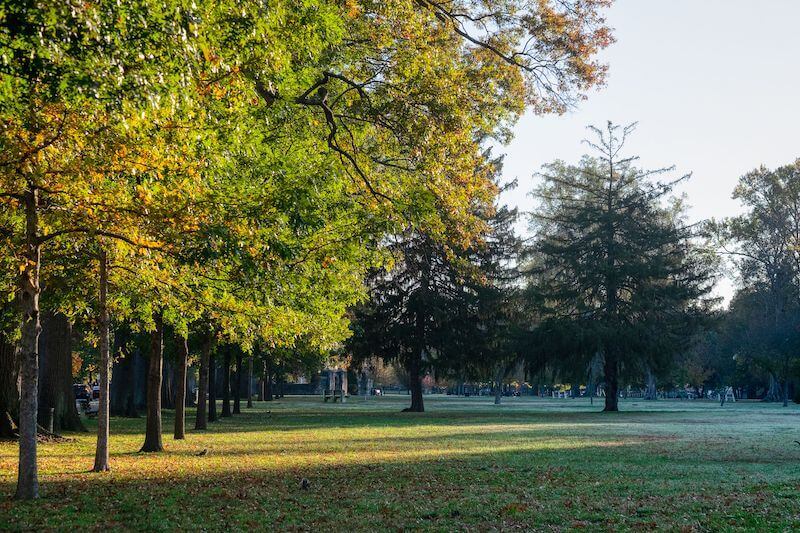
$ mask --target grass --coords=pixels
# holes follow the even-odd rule
[[[112,473],[89,473],[94,453],[94,434],[73,434],[68,442],[40,444],[41,501],[26,503],[12,502],[16,471],[16,444],[0,442],[0,530],[123,528],[137,530],[199,529],[212,531],[236,529],[337,530],[573,529],[680,530],[797,530],[800,526],[800,445],[800,407],[744,402],[724,405],[699,401],[624,401],[618,414],[601,414],[585,400],[504,399],[505,406],[493,406],[491,398],[426,397],[427,414],[398,413],[408,398],[392,396],[333,405],[322,403],[320,398],[300,397],[260,404],[238,416],[212,424],[208,432],[189,431],[185,441],[171,440],[172,413],[165,411],[165,454],[139,454],[145,420],[112,419]],[[298,486],[304,476],[312,483],[307,491]],[[210,451],[203,457],[194,455],[203,448]]]

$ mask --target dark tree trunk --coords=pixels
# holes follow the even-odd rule
[[[195,428],[197,430],[206,430],[208,417],[207,408],[207,396],[209,389],[209,371],[211,344],[211,335],[207,331],[204,335],[201,351],[199,374],[198,395]]]
[[[223,399],[221,417],[232,417],[230,399],[230,378],[231,356],[231,349],[229,345],[225,349],[223,361],[222,375],[223,381],[222,388]]]
[[[76,406],[72,383],[72,327],[67,317],[62,314],[44,313],[42,317],[42,333],[39,340],[40,358],[39,422],[46,428],[51,408],[53,411],[53,430],[87,431],[80,419]]]
[[[110,403],[110,413],[115,416],[134,418],[139,416],[137,409],[136,399],[137,383],[136,360],[140,355],[136,347],[131,351],[128,345],[131,335],[130,328],[125,324],[116,329],[114,336],[114,353],[120,355],[119,361],[112,365],[112,374],[114,378],[111,382]]]
[[[25,500],[39,498],[37,451],[38,380],[38,340],[41,329],[39,304],[40,288],[40,265],[41,255],[38,220],[38,190],[30,186],[23,196],[23,203],[25,207],[26,237],[25,247],[22,256],[24,263],[18,277],[18,299],[21,317],[20,364],[19,439],[18,479],[15,498]]]
[[[422,391],[421,358],[421,354],[415,353],[409,361],[407,367],[409,378],[409,387],[411,395],[411,406],[403,410],[405,412],[424,412],[424,407]]]
[[[161,403],[162,369],[163,363],[163,317],[160,312],[154,315],[155,329],[151,335],[150,358],[148,372],[146,430],[145,441],[140,451],[145,452],[163,452],[162,434]]]
[[[241,350],[237,349],[236,362],[236,377],[235,384],[233,414],[241,414],[241,400],[242,378],[242,355]]]
[[[610,350],[606,350],[604,361],[605,390],[606,391],[604,412],[618,412],[618,407],[619,386],[618,383],[618,362],[616,356]]]
[[[19,366],[18,349],[16,345],[8,342],[0,336],[0,438],[5,439],[15,438],[18,436],[15,430],[15,421],[18,416],[19,392]]]
[[[178,440],[185,438],[185,415],[188,350],[187,337],[180,335],[175,335],[177,362],[176,375],[175,406],[174,439]]]
[[[251,355],[248,359],[247,387],[246,386],[247,408],[253,408],[252,388],[253,372],[253,356]]]
[[[502,383],[503,377],[505,373],[503,367],[500,365],[497,366],[495,378],[494,403],[496,405],[501,405],[502,399]]]
[[[96,452],[93,471],[98,472],[110,470],[109,459],[109,445],[110,373],[111,366],[110,353],[110,347],[109,316],[107,304],[108,278],[108,263],[106,254],[103,250],[100,255],[99,264],[99,314],[98,318],[99,334],[99,393],[98,426]]]
[[[162,377],[161,398],[162,408],[167,409],[175,409],[175,371],[173,361],[170,359],[166,359],[162,361]]]
[[[208,397],[208,421],[213,422],[217,420],[216,391],[217,371],[216,356],[215,351],[210,351],[209,362]]]

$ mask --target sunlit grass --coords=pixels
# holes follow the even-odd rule
[[[188,432],[186,441],[171,440],[172,413],[164,413],[164,454],[138,454],[145,420],[112,419],[111,473],[88,473],[93,461],[94,434],[71,434],[67,442],[40,445],[41,502],[22,504],[10,501],[16,474],[16,444],[0,443],[0,529],[97,527],[101,528],[160,529],[186,528],[216,530],[241,528],[377,530],[384,529],[590,528],[691,529],[745,528],[782,530],[800,528],[800,445],[800,408],[739,401],[722,407],[710,402],[625,401],[620,414],[604,414],[584,400],[505,399],[505,406],[493,406],[491,398],[428,398],[425,414],[398,413],[408,400],[404,396],[353,400],[343,405],[323,404],[319,398],[305,397],[260,404],[239,416],[214,423],[208,432]],[[312,482],[309,491],[298,487],[303,476]]]

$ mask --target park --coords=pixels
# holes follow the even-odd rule
[[[406,531],[571,530],[787,531],[800,529],[800,180],[798,2],[730,0],[0,0],[0,530]]]
[[[165,454],[138,455],[143,419],[115,425],[111,445],[115,452],[113,477],[96,476],[86,471],[94,456],[94,440],[89,434],[75,435],[66,443],[42,443],[40,473],[49,493],[43,505],[1,506],[0,529],[104,529],[122,525],[135,530],[188,529],[223,530],[234,524],[247,529],[302,530],[322,528],[336,530],[428,529],[437,530],[539,529],[788,530],[797,528],[798,445],[792,442],[797,436],[800,408],[741,401],[721,407],[714,401],[622,401],[624,411],[612,417],[596,411],[586,399],[514,398],[497,407],[488,397],[429,397],[427,414],[401,417],[396,413],[408,400],[402,394],[324,404],[319,397],[293,397],[271,402],[258,402],[239,417],[225,420],[208,433],[189,433],[186,440],[171,442]],[[14,445],[0,444],[1,491],[4,497],[13,493]]]

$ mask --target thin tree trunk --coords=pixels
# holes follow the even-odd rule
[[[230,378],[231,356],[231,347],[227,345],[223,359],[223,376],[222,374],[223,381],[222,402],[223,400],[221,416],[224,417],[232,417],[230,399]]]
[[[248,357],[248,362],[247,387],[247,408],[253,408],[252,388],[253,370],[253,357],[252,355]]]
[[[161,395],[163,356],[163,315],[159,312],[154,315],[155,329],[151,335],[150,359],[148,373],[146,430],[145,441],[140,451],[145,452],[163,452],[161,409]]]
[[[175,407],[174,439],[179,440],[185,438],[185,416],[186,394],[188,347],[187,336],[176,335],[175,339],[177,346],[177,365],[176,374]]]
[[[96,451],[93,472],[109,471],[109,417],[110,401],[109,397],[110,387],[110,349],[109,316],[107,304],[108,282],[108,264],[106,252],[101,250],[99,262],[99,324],[99,392],[98,429]]]
[[[25,206],[26,230],[26,241],[23,257],[24,262],[18,280],[19,301],[21,314],[20,369],[19,436],[19,450],[18,479],[15,497],[23,500],[39,498],[37,454],[38,376],[38,340],[41,329],[39,304],[40,286],[39,278],[41,254],[38,232],[38,190],[29,186],[22,199]]]
[[[216,404],[216,372],[217,368],[215,351],[211,351],[209,358],[209,372],[208,397],[209,395],[208,404],[208,422],[215,422],[218,418]]]
[[[264,401],[273,401],[272,378],[271,366],[267,359],[265,359],[263,373],[264,371]]]
[[[237,349],[236,362],[236,377],[235,384],[233,414],[241,414],[241,399],[242,377],[242,355],[241,350]]]
[[[16,438],[18,435],[15,430],[15,421],[18,417],[19,389],[19,368],[18,347],[14,344],[7,341],[4,337],[0,337],[0,439]]]
[[[619,393],[618,376],[618,364],[616,354],[612,354],[610,350],[606,350],[604,361],[605,386],[606,391],[604,412],[618,412],[618,397]]]
[[[201,353],[199,373],[198,394],[197,407],[195,425],[195,430],[206,430],[208,417],[207,408],[207,396],[209,389],[209,368],[211,345],[211,335],[207,331],[204,335]]]

